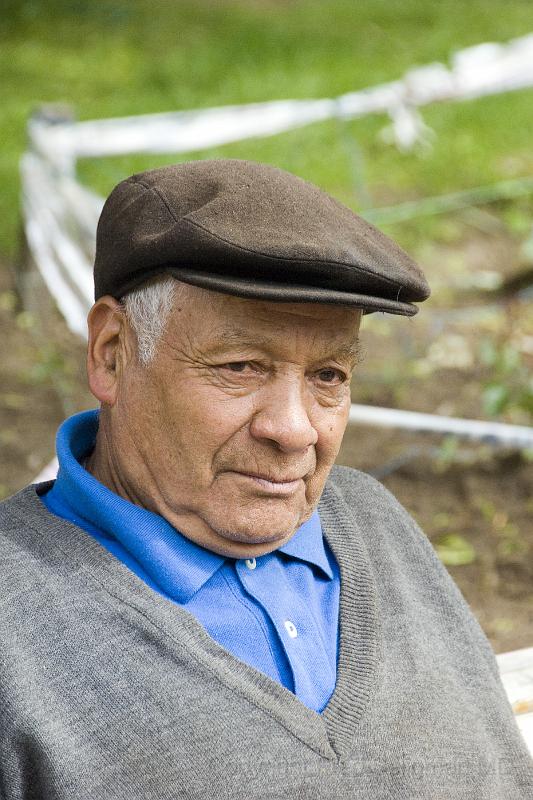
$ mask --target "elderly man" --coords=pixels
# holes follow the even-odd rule
[[[245,161],[191,162],[136,175],[118,185],[108,199],[99,222],[95,271],[96,302],[89,315],[88,377],[101,409],[68,419],[58,432],[59,473],[56,482],[29,487],[1,505],[0,517],[0,795],[3,800],[172,800],[179,798],[300,798],[524,800],[533,796],[533,767],[504,693],[491,647],[421,530],[383,487],[360,472],[333,466],[348,418],[351,375],[358,358],[358,331],[362,314],[377,310],[410,316],[429,291],[421,271],[393,242],[320,190],[278,169]]]

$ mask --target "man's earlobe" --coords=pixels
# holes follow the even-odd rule
[[[87,371],[89,387],[92,393],[101,403],[112,405],[116,402],[119,376],[118,371],[123,346],[124,320],[123,309],[120,303],[110,296],[103,296],[92,307],[88,316],[88,338]]]

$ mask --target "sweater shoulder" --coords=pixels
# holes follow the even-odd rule
[[[389,577],[399,570],[399,580],[408,579],[411,587],[423,587],[424,591],[439,599],[439,609],[444,614],[448,613],[466,626],[472,639],[480,649],[494,676],[499,680],[499,671],[492,647],[461,591],[442,562],[428,537],[415,520],[389,490],[373,477],[356,469],[336,465],[330,474],[329,484],[352,518],[364,541],[371,558],[384,566]]]
[[[371,514],[377,516],[393,512],[409,525],[416,524],[412,517],[393,494],[381,483],[369,474],[353,468],[335,464],[329,476],[329,483],[350,507],[366,515]]]
[[[35,597],[47,584],[52,575],[57,575],[58,567],[61,563],[61,554],[54,543],[56,539],[55,535],[65,523],[48,511],[38,496],[39,491],[45,490],[51,483],[29,485],[16,494],[0,503],[0,583],[3,589],[0,599],[0,606],[5,607],[12,602],[35,602]]]
[[[335,464],[331,470],[329,478],[331,482],[340,487],[347,489],[356,489],[364,485],[370,486],[378,490],[385,488],[377,480],[367,473],[357,469],[343,465]]]
[[[0,502],[0,548],[8,548],[22,544],[24,537],[24,531],[32,529],[39,520],[45,525],[52,520],[53,516],[49,513],[39,497],[41,490],[45,491],[53,482],[48,482],[43,484],[30,484],[15,494]]]
[[[12,522],[20,521],[22,515],[33,510],[42,508],[44,513],[47,513],[44,505],[40,500],[39,495],[43,494],[54,485],[54,481],[45,481],[47,482],[29,484],[17,492],[1,501],[0,502],[0,525],[9,524]]]
[[[427,536],[415,520],[399,501],[384,485],[368,474],[352,468],[336,465],[331,471],[328,487],[333,490],[333,495],[351,517],[370,552],[380,552],[398,563],[402,561],[430,566],[443,576],[448,574]]]
[[[34,489],[34,486],[28,486],[16,494],[15,494],[0,502],[0,555],[5,556],[9,553],[13,554],[17,551],[24,552],[23,539],[24,541],[24,530],[27,524],[25,510],[31,506],[30,495]],[[6,564],[5,558],[0,557],[0,572]]]

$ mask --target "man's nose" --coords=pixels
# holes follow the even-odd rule
[[[250,424],[250,433],[255,439],[269,440],[284,452],[300,452],[317,443],[318,437],[318,431],[314,428],[309,415],[309,411],[312,400],[299,380],[279,378],[261,392],[259,404]]]

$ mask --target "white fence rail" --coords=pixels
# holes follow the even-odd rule
[[[460,101],[533,86],[533,33],[503,45],[486,43],[457,52],[452,58],[450,68],[438,63],[410,70],[401,80],[342,95],[334,99],[288,100],[132,117],[44,126],[37,121],[30,125],[29,133],[33,148],[62,172],[72,172],[77,158],[105,156],[137,152],[153,153],[170,152],[189,152],[259,136],[268,136],[331,118],[353,119],[371,114],[387,114],[392,120],[394,139],[400,148],[408,149],[423,138],[427,130],[416,109],[440,101]]]

